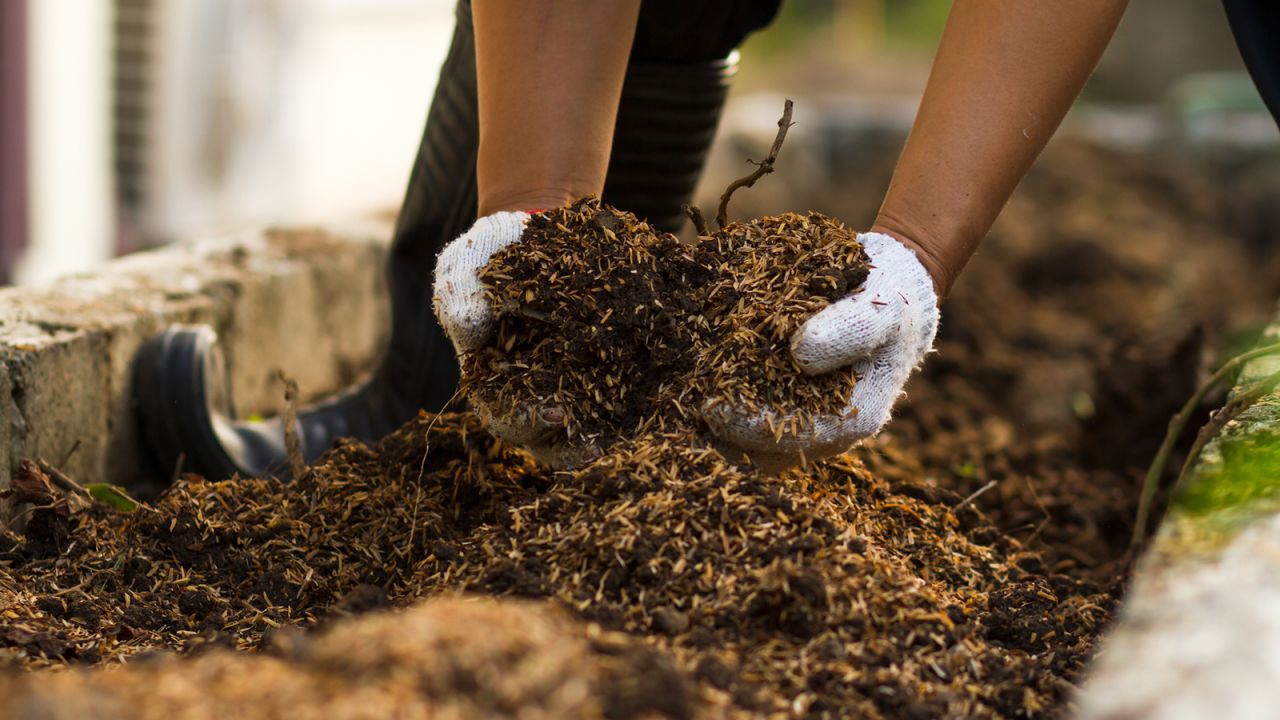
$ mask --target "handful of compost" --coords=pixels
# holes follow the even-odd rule
[[[886,235],[858,234],[820,213],[786,214],[727,225],[688,244],[592,197],[540,214],[502,213],[484,219],[442,252],[437,268],[435,307],[461,358],[464,392],[493,432],[555,466],[579,465],[623,438],[693,428],[707,432],[773,469],[838,453],[881,428],[909,373],[930,348],[938,319],[932,282],[911,251]]]

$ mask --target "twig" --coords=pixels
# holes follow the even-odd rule
[[[953,513],[957,512],[974,501],[983,494],[997,485],[997,480],[991,480],[959,502],[952,510]]]
[[[13,530],[21,521],[26,520],[29,515],[41,510],[53,510],[57,508],[56,502],[46,505],[40,505],[30,504],[16,513],[5,523],[5,530]]]
[[[417,489],[415,493],[414,505],[411,517],[410,532],[404,554],[406,558],[410,557],[416,532],[416,521],[419,509],[426,461],[430,451],[430,433],[441,414],[434,412],[424,431],[424,451],[418,471],[416,483]],[[460,386],[445,404],[445,408],[453,404],[462,391]]]
[[[698,236],[705,236],[710,234],[705,218],[700,208],[691,204],[686,204],[681,207],[691,221]]]
[[[1176,494],[1183,485],[1186,477],[1190,470],[1196,463],[1207,443],[1221,431],[1231,421],[1261,398],[1274,390],[1280,383],[1280,372],[1276,372],[1242,389],[1218,410],[1212,414],[1209,420],[1199,431],[1170,489],[1170,496]],[[1145,526],[1145,517],[1144,524],[1136,527],[1128,552],[1127,562],[1131,564],[1136,554],[1139,538],[1139,530]],[[1163,474],[1162,467],[1159,474]]]
[[[57,465],[58,468],[65,467],[68,461],[72,458],[82,445],[82,441],[78,438],[72,445],[70,449],[65,453],[63,457]]]
[[[1039,525],[1035,522],[1029,522],[1007,528],[1000,528],[1001,532],[1010,536],[1028,529],[1033,530]]]
[[[185,461],[185,453],[180,452],[176,461],[175,464],[169,485],[171,486],[175,484],[181,476],[182,471]]]
[[[1029,475],[1024,475],[1024,480],[1032,495],[1033,499],[1043,514],[1044,516],[1040,523],[1036,527],[1032,534],[1026,541],[1028,544],[1034,541],[1044,529],[1053,517],[1047,507],[1036,491]]]
[[[721,196],[716,220],[719,228],[723,229],[727,222],[728,206],[732,194],[741,187],[751,188],[762,176],[773,172],[775,162],[789,128],[793,124],[791,120],[793,107],[793,102],[788,98],[785,102],[783,115],[778,122],[778,131],[768,155],[764,161],[760,162],[752,173],[736,180],[729,185]]]
[[[36,459],[35,462],[39,469],[45,473],[54,485],[65,492],[81,496],[86,498],[90,497],[90,493],[84,487],[61,471],[51,465],[46,461],[42,459]]]
[[[1191,416],[1207,394],[1231,373],[1250,360],[1269,355],[1280,354],[1280,342],[1252,350],[1230,359],[1199,387],[1170,421],[1164,439],[1147,471],[1143,484],[1130,544],[1130,553],[1139,545],[1147,527],[1154,499],[1159,486],[1159,479],[1164,474],[1172,451]],[[1275,378],[1280,381],[1276,376],[1272,376],[1250,387],[1246,393]]]
[[[305,472],[305,462],[301,451],[299,438],[297,434],[298,388],[296,381],[291,378],[282,370],[277,370],[278,376],[285,386],[284,398],[285,402],[284,431],[284,439],[293,480],[299,480]]]
[[[1218,410],[1198,433],[1195,441],[1189,451],[1172,489],[1176,491],[1210,439],[1245,410],[1280,385],[1280,371],[1270,375],[1241,390]]]

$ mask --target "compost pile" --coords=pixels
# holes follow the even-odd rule
[[[351,442],[340,446],[295,483],[259,479],[212,483],[188,476],[148,510],[124,516],[88,511],[63,517],[48,509],[5,554],[15,573],[5,601],[12,615],[5,637],[23,663],[102,662],[159,647],[195,654],[212,647],[257,648],[281,626],[326,624],[339,616],[454,591],[555,600],[583,620],[642,637],[671,655],[696,689],[679,706],[633,708],[687,718],[697,709],[762,713],[797,708],[811,712],[1014,714],[1052,707],[1087,655],[1093,634],[1107,617],[1108,597],[1092,584],[1044,572],[1040,560],[990,527],[977,510],[953,493],[920,485],[889,487],[848,457],[780,480],[739,469],[689,435],[649,438],[625,445],[574,473],[548,473],[485,435],[473,419],[455,415],[422,418],[371,449]]]
[[[704,403],[730,398],[746,413],[779,406],[789,409],[776,431],[802,433],[816,416],[840,413],[856,380],[850,369],[810,377],[803,375],[790,356],[789,339],[807,318],[836,300],[857,291],[870,267],[853,230],[819,213],[787,214],[728,224],[685,245],[671,233],[660,233],[633,215],[586,198],[567,207],[533,215],[520,242],[495,254],[481,274],[498,319],[493,339],[464,361],[463,390],[490,415],[519,415],[532,403],[564,420],[561,444],[605,448],[638,434],[693,426]]]
[[[202,707],[231,716],[385,717],[393,714],[480,717],[940,716],[1036,716],[1058,714],[1117,598],[1138,480],[1169,416],[1194,385],[1204,338],[1194,327],[1266,316],[1280,273],[1224,222],[1253,215],[1205,188],[1237,175],[1201,175],[1145,157],[1075,146],[1052,152],[1027,182],[948,303],[938,348],[886,435],[848,455],[773,479],[733,465],[684,430],[626,443],[574,472],[553,473],[489,437],[469,415],[425,416],[373,447],[343,442],[292,485],[264,478],[211,483],[189,475],[143,510],[122,514],[99,505],[73,508],[51,485],[33,481],[25,531],[0,537],[0,716],[84,717],[184,716]],[[27,673],[22,671],[122,664],[111,672]],[[456,600],[458,592],[500,600]]]

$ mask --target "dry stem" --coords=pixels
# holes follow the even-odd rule
[[[721,197],[716,220],[719,228],[723,229],[727,222],[728,204],[733,193],[740,188],[745,187],[750,188],[763,176],[773,172],[775,162],[789,128],[793,124],[791,120],[793,107],[793,102],[788,98],[785,102],[783,115],[778,122],[779,129],[769,153],[765,160],[757,164],[756,169],[748,175],[734,181],[727,187]]]
[[[1280,342],[1253,350],[1230,359],[1199,387],[1171,420],[1162,443],[1145,476],[1130,544],[1130,554],[1134,551],[1140,543],[1148,523],[1153,502],[1171,453],[1191,416],[1207,394],[1231,373],[1248,361],[1261,357],[1280,353]],[[1273,375],[1246,389],[1241,395],[1257,398],[1253,391],[1273,387],[1280,378]],[[1193,461],[1204,442],[1197,441],[1194,452],[1188,459],[1188,464]]]
[[[979,497],[997,485],[997,480],[991,480],[959,502],[952,510],[953,513],[957,512],[973,502]]]
[[[90,493],[77,482],[58,469],[42,459],[36,459],[34,462],[49,478],[53,485],[65,493],[71,493],[86,498],[90,497]]]
[[[710,234],[705,218],[700,208],[691,204],[684,204],[682,208],[691,221],[694,226],[698,236],[705,236]]]
[[[285,386],[284,398],[285,402],[284,429],[284,438],[292,479],[300,479],[304,472],[305,466],[297,431],[298,397],[298,384],[282,370],[278,370],[278,377]]]

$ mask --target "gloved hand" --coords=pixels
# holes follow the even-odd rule
[[[715,398],[704,404],[703,417],[719,440],[744,452],[763,468],[773,471],[843,452],[857,442],[877,433],[889,419],[891,410],[909,376],[931,349],[939,320],[938,301],[932,279],[913,251],[894,238],[877,232],[858,235],[873,266],[861,291],[836,302],[809,318],[790,339],[793,358],[807,374],[819,374],[852,365],[858,379],[842,413],[817,418],[806,431],[777,437],[771,427],[787,427],[778,421],[787,417],[788,408],[774,407],[750,414],[735,406],[731,398]]]
[[[486,298],[479,274],[495,253],[506,247],[519,242],[529,217],[529,213],[516,211],[495,213],[478,219],[470,229],[445,247],[436,261],[433,302],[436,315],[460,358],[484,345],[494,331],[495,315]],[[524,405],[509,413],[494,412],[494,407],[482,397],[472,396],[469,401],[491,433],[509,443],[524,448],[541,461],[555,467],[563,466],[588,455],[588,450],[567,448],[555,441],[564,437],[565,417],[560,408]]]
[[[481,347],[489,338],[494,328],[494,314],[485,297],[479,274],[496,252],[519,241],[529,217],[528,213],[516,211],[495,213],[478,219],[469,230],[444,247],[436,261],[433,302],[436,315],[460,357]]]

